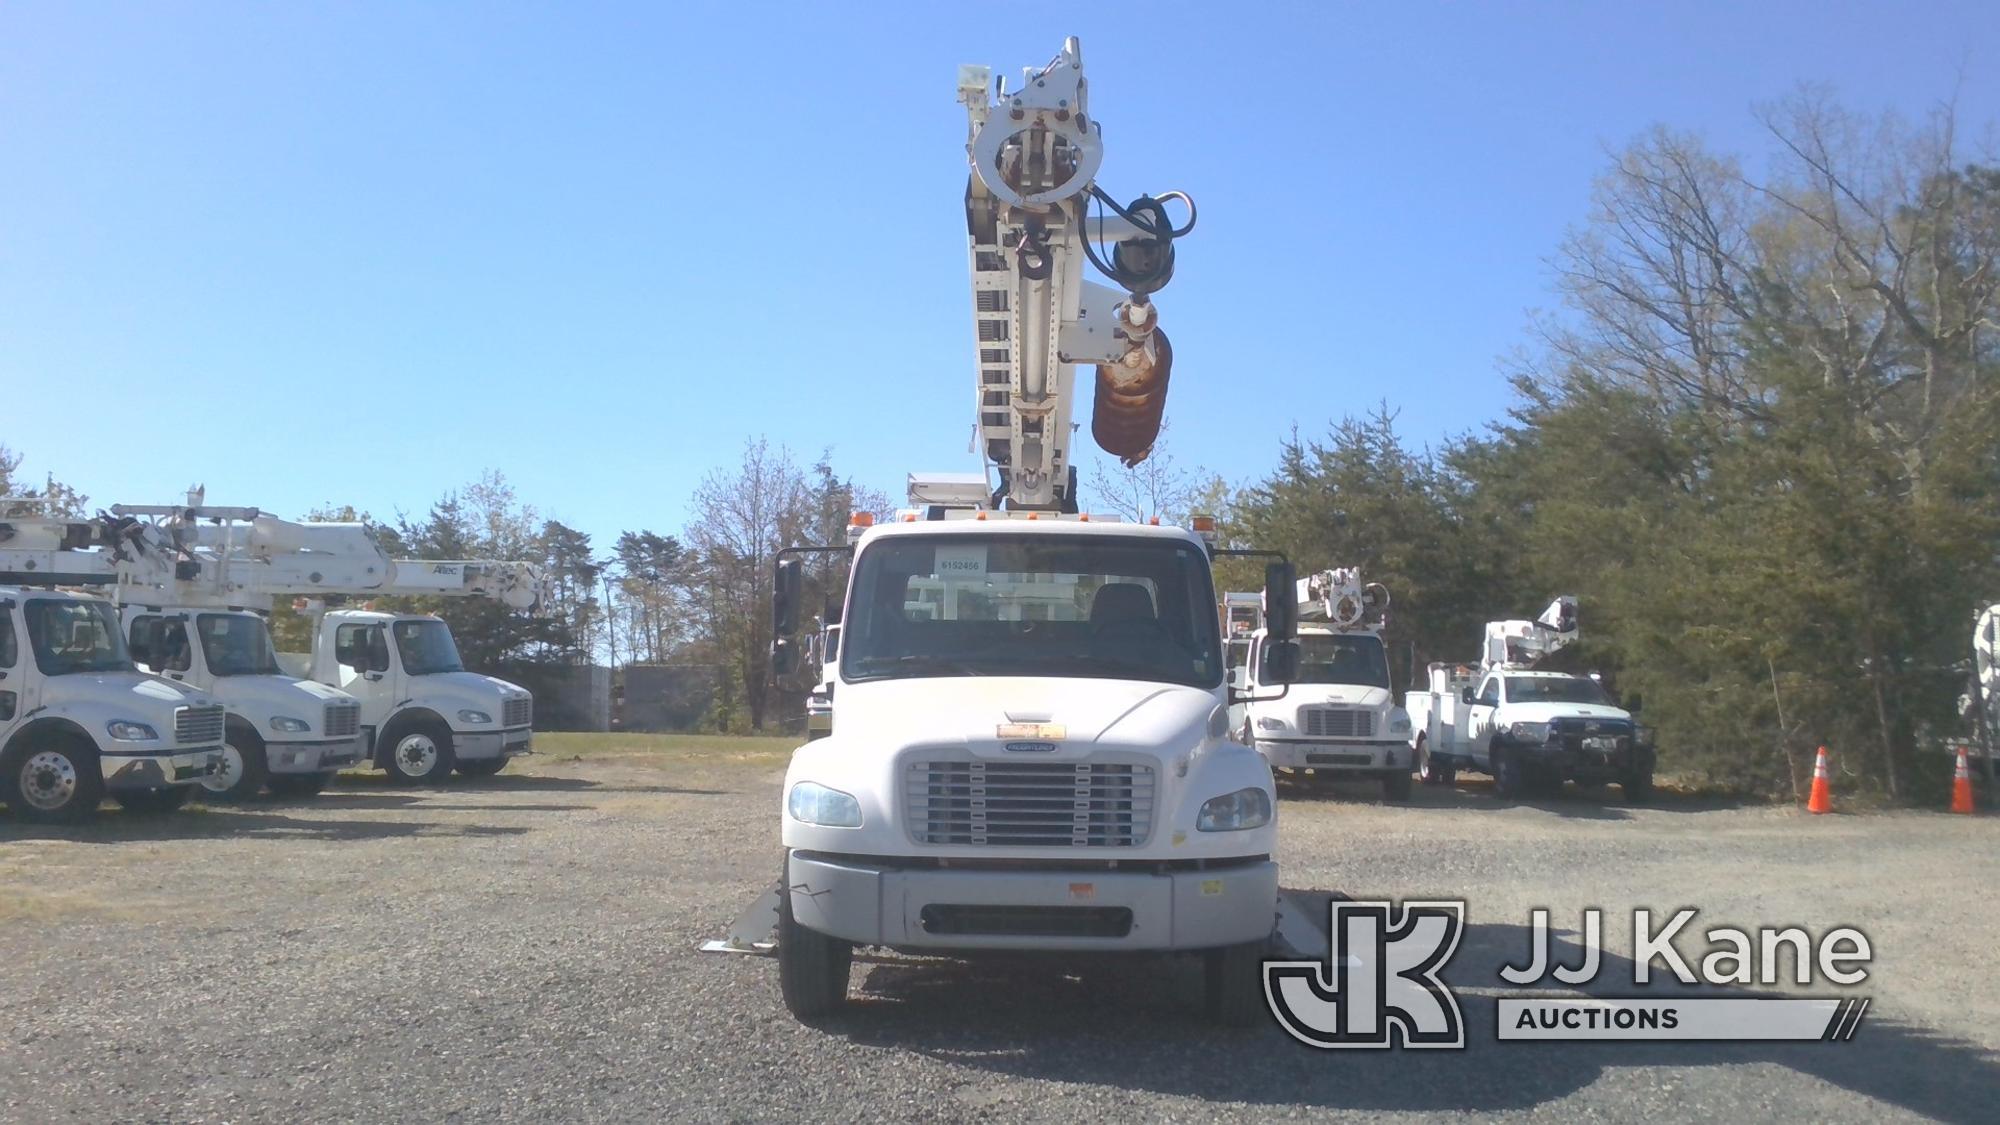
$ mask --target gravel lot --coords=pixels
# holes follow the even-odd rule
[[[1809,818],[1784,810],[1675,803],[1628,810],[1615,795],[1507,806],[1484,791],[1422,792],[1414,807],[1382,807],[1372,791],[1283,801],[1283,878],[1301,893],[1468,898],[1471,929],[1450,970],[1473,1037],[1468,1052],[1310,1052],[1271,1028],[1224,1034],[1201,1021],[1192,964],[1093,962],[1073,970],[894,959],[858,966],[855,1012],[827,1031],[798,1026],[780,1006],[773,961],[698,953],[774,875],[781,752],[746,742],[743,751],[585,754],[553,736],[520,773],[417,792],[354,776],[316,801],[191,811],[151,820],[110,813],[89,830],[46,831],[0,819],[0,1118],[19,1120],[1079,1119],[1196,1120],[1472,1111],[1543,1118],[1990,1119],[2000,1092],[2000,989],[1988,971],[2000,910],[1991,889],[1999,821],[1920,814]],[[1501,1044],[1493,1041],[1497,965],[1523,958],[1529,907],[1548,906],[1567,929],[1585,904],[1627,920],[1633,907],[1700,906],[1703,924],[1859,925],[1875,943],[1869,1019],[1853,1044]],[[1631,942],[1621,926],[1605,936],[1613,975]]]

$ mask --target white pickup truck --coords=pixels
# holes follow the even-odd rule
[[[1497,665],[1473,676],[1468,668],[1432,664],[1430,690],[1409,692],[1405,703],[1414,728],[1412,750],[1426,784],[1450,784],[1458,770],[1478,770],[1492,775],[1501,796],[1554,795],[1568,779],[1587,784],[1618,782],[1630,803],[1644,803],[1652,795],[1655,757],[1649,734],[1636,724],[1631,713],[1614,705],[1595,678]]]

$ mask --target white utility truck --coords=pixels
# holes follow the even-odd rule
[[[1649,733],[1609,698],[1596,677],[1534,670],[1537,661],[1574,642],[1578,635],[1575,598],[1557,598],[1538,619],[1489,622],[1480,668],[1434,662],[1429,667],[1429,689],[1408,692],[1405,703],[1414,729],[1411,746],[1426,784],[1449,785],[1459,770],[1476,770],[1493,775],[1500,796],[1554,795],[1568,779],[1586,783],[1619,782],[1629,803],[1644,803],[1652,796],[1655,756]]]
[[[1217,1020],[1241,1025],[1264,1009],[1260,965],[1279,917],[1272,773],[1261,757],[1233,739],[1209,545],[1197,532],[1080,513],[1070,452],[1073,363],[1098,365],[1096,435],[1104,448],[1135,463],[1151,449],[1169,357],[1148,298],[1171,274],[1173,228],[1158,200],[1144,199],[1088,224],[1089,235],[1115,246],[1108,261],[1083,242],[1102,136],[1087,107],[1080,51],[1073,38],[1050,65],[1028,70],[1018,92],[994,94],[986,68],[962,68],[958,91],[970,114],[968,217],[973,283],[979,432],[998,487],[982,475],[911,477],[910,508],[879,527],[859,513],[844,550],[852,552],[833,673],[836,724],[794,752],[781,808],[782,879],[713,949],[762,952],[774,923],[782,996],[799,1019],[825,1018],[844,1003],[856,947],[972,954],[1008,951],[1187,953],[1205,957],[1208,1007]],[[774,599],[774,672],[782,678],[798,670],[804,547],[780,553]],[[1285,680],[1293,577],[1287,563],[1269,566],[1270,683]],[[1124,287],[1122,292],[1080,281],[1086,257]]]
[[[833,709],[834,669],[838,656],[840,625],[823,625],[818,634],[817,643],[808,655],[810,663],[819,670],[818,679],[807,700],[807,740],[824,737],[832,732]]]
[[[184,804],[196,785],[220,766],[224,707],[191,686],[173,683],[137,670],[125,647],[112,604],[100,598],[29,586],[0,585],[0,799],[21,819],[47,823],[78,822],[92,817],[107,793],[131,811],[166,811]],[[40,568],[27,576],[39,583],[50,571]],[[11,582],[21,575],[10,569],[0,580]]]
[[[1386,800],[1406,801],[1411,793],[1413,767],[1409,716],[1393,697],[1387,653],[1382,637],[1390,595],[1381,584],[1364,582],[1358,568],[1335,568],[1297,580],[1299,663],[1288,694],[1281,700],[1239,703],[1231,709],[1231,722],[1245,744],[1254,746],[1281,775],[1324,782],[1343,777],[1380,779]],[[1232,635],[1231,683],[1252,700],[1271,687],[1260,680],[1258,657],[1266,637],[1261,621],[1253,618],[1244,640]],[[1225,621],[1233,606],[1254,605],[1261,618],[1261,599],[1236,592],[1224,600]]]

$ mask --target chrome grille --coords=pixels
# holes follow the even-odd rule
[[[324,733],[327,738],[346,738],[357,734],[360,708],[357,702],[327,703],[324,708]]]
[[[1374,715],[1372,711],[1341,708],[1319,707],[1300,708],[1300,726],[1307,737],[1354,738],[1368,738],[1374,735]]]
[[[925,845],[1130,847],[1144,844],[1150,833],[1154,804],[1154,771],[1150,765],[1101,762],[914,761],[906,769],[905,806],[914,840]]]
[[[528,696],[506,699],[503,704],[503,726],[509,728],[527,726],[531,723],[532,711],[532,698]]]
[[[224,708],[220,705],[178,707],[175,712],[175,741],[180,744],[213,744],[221,742],[224,728]]]

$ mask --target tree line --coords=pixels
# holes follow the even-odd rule
[[[1664,768],[1747,791],[1797,791],[1818,745],[1834,747],[1843,772],[1905,800],[1940,773],[1942,744],[1965,733],[1961,704],[1974,608],[2000,596],[2000,164],[1966,158],[1949,108],[1915,121],[1865,117],[1805,93],[1759,113],[1775,156],[1757,172],[1694,136],[1656,128],[1609,158],[1586,215],[1550,259],[1563,309],[1534,323],[1523,356],[1507,371],[1516,399],[1505,419],[1430,446],[1405,439],[1392,405],[1284,440],[1268,473],[1236,485],[1177,464],[1167,441],[1137,469],[1095,469],[1085,505],[1139,520],[1215,512],[1232,542],[1284,550],[1305,568],[1360,564],[1394,596],[1388,630],[1400,690],[1423,682],[1429,662],[1473,660],[1485,620],[1533,615],[1557,593],[1579,596],[1585,639],[1559,659],[1600,673],[1658,732]],[[770,580],[779,549],[840,540],[851,509],[886,513],[890,500],[837,472],[826,455],[807,465],[761,438],[696,484],[685,528],[626,530],[608,545],[537,513],[496,473],[446,495],[421,516],[379,523],[349,509],[312,515],[368,520],[391,550],[421,557],[490,557],[541,561],[555,588],[551,614],[533,621],[473,600],[417,602],[450,620],[469,664],[694,663],[716,670],[711,728],[765,729],[798,706],[767,683]],[[836,556],[810,560],[808,604],[845,582]],[[1256,576],[1224,564],[1224,588],[1254,589]],[[19,460],[0,449],[0,485]]]

